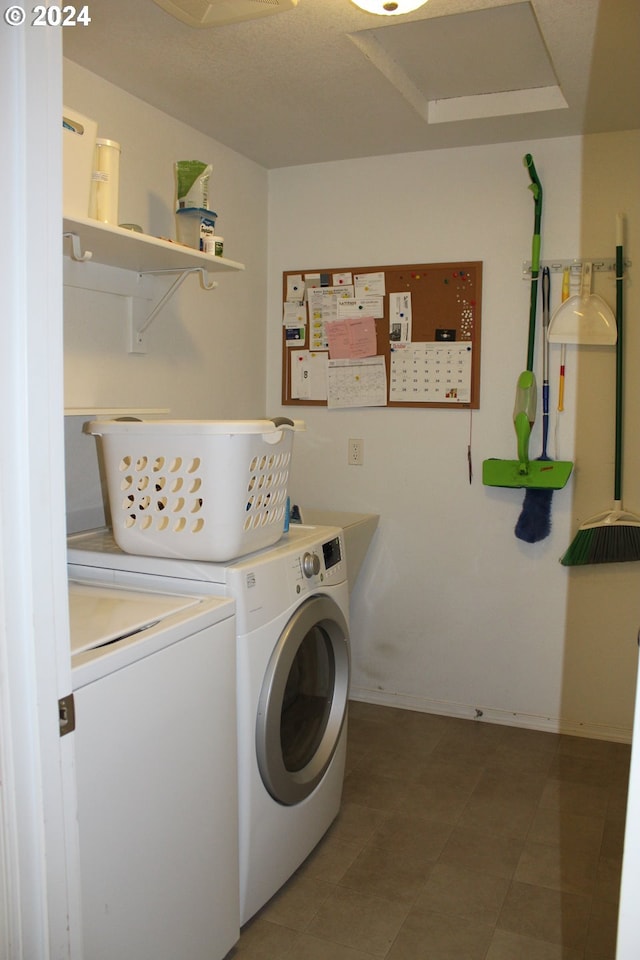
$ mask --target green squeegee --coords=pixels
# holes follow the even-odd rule
[[[542,187],[531,155],[527,154],[524,159],[531,181],[529,188],[533,194],[535,206],[534,229],[532,244],[532,259],[528,343],[527,369],[521,373],[518,380],[513,418],[517,439],[517,460],[486,459],[483,463],[483,484],[487,486],[540,489],[561,489],[566,485],[573,467],[571,462],[544,460],[529,461],[529,439],[535,420],[537,400],[536,380],[533,371],[533,360],[535,337],[535,321],[537,301],[537,287],[540,265],[540,232],[542,205]]]

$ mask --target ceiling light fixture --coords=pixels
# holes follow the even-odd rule
[[[354,4],[363,10],[370,13],[380,15],[400,15],[409,13],[426,4],[427,0],[351,0]]]

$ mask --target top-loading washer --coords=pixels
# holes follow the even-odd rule
[[[234,604],[232,600],[108,586],[96,578],[69,581],[69,591],[78,829],[84,956],[96,960],[131,957],[141,960],[174,960],[179,956],[197,960],[222,960],[239,938],[237,822],[237,779]]]
[[[276,545],[225,564],[123,554],[106,529],[73,535],[68,540],[69,573],[73,576],[112,578],[112,582],[134,586],[150,585],[233,598],[236,604],[239,805],[240,921],[243,925],[269,900],[315,847],[339,812],[344,775],[350,664],[348,626],[348,581],[343,536],[340,528],[293,526]]]

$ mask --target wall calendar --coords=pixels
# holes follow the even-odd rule
[[[467,342],[446,344],[435,342],[396,343],[391,346],[389,392],[389,400],[406,403],[450,403],[469,404],[471,398],[472,346]]]

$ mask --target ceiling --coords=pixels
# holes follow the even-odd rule
[[[640,2],[627,0],[431,0],[415,13],[397,17],[375,16],[359,10],[348,0],[300,0],[296,7],[248,21],[200,29],[187,26],[149,0],[91,0],[91,25],[64,30],[64,56],[267,168],[425,150],[640,128]]]

